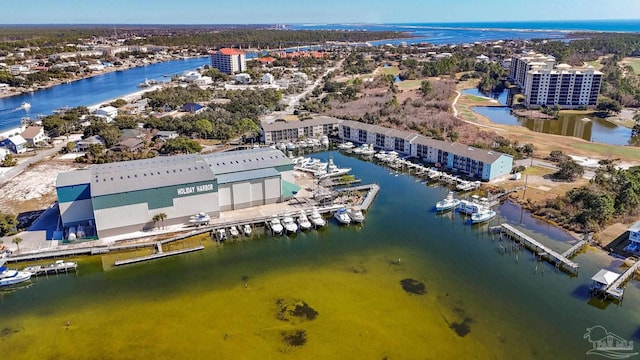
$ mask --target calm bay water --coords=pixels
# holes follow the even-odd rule
[[[18,126],[22,117],[29,117],[34,118],[39,114],[51,114],[55,109],[66,106],[72,107],[83,106],[88,106],[119,97],[140,90],[137,86],[146,79],[155,79],[161,81],[170,80],[163,75],[181,74],[185,71],[192,70],[209,63],[208,57],[201,57],[182,60],[177,60],[159,63],[127,70],[112,72],[34,92],[29,94],[4,98],[0,98],[0,130],[11,128]],[[30,102],[31,108],[27,111],[19,108],[23,102]]]
[[[488,118],[495,123],[506,125],[523,126],[533,131],[537,132],[576,137],[589,141],[618,145],[628,145],[631,138],[631,129],[613,124],[607,121],[597,117],[578,114],[561,114],[558,119],[550,120],[534,119],[516,116],[511,113],[511,109],[507,107],[476,106],[471,109],[476,112]],[[506,90],[499,94],[486,94],[482,93],[476,89],[464,89],[462,93],[478,96],[487,96],[496,99],[502,104],[506,103],[507,94]]]
[[[582,359],[591,345],[582,337],[587,327],[599,325],[626,339],[637,340],[640,294],[634,281],[628,285],[623,307],[587,299],[588,279],[603,266],[616,270],[618,262],[595,250],[588,250],[574,259],[581,264],[580,274],[573,278],[533,259],[529,252],[500,254],[497,247],[510,245],[486,233],[486,226],[469,226],[459,214],[436,215],[432,209],[435,202],[446,195],[446,189],[427,187],[409,175],[397,175],[382,167],[333,152],[315,155],[325,160],[332,155],[337,165],[352,167],[355,174],[365,182],[377,182],[382,188],[362,227],[331,224],[327,228],[290,237],[263,237],[216,246],[210,241],[202,252],[104,271],[100,257],[81,258],[79,275],[36,279],[31,287],[0,294],[0,325],[4,356],[8,359],[66,358],[70,359],[119,358],[277,358],[285,356],[302,359],[351,358],[456,358]],[[550,246],[561,251],[570,247],[568,234],[531,218],[514,205],[505,204],[500,207],[501,221],[517,224]],[[278,319],[282,304],[305,302],[319,313],[315,319]],[[427,291],[424,295],[407,294],[399,281],[409,278],[425,283]],[[303,330],[308,341],[301,347],[291,347],[282,338]]]

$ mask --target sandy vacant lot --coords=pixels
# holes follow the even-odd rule
[[[55,185],[57,173],[69,171],[82,167],[82,165],[74,163],[73,160],[68,160],[57,158],[53,160],[41,161],[27,168],[23,173],[4,183],[0,187],[0,205],[3,211],[18,214],[22,212],[43,209],[48,207],[57,200],[55,192]]]

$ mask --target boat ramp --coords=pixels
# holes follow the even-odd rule
[[[503,223],[501,226],[501,235],[504,234],[521,244],[532,251],[541,258],[544,259],[558,268],[571,274],[577,274],[579,269],[579,264],[567,259],[582,249],[587,242],[583,241],[580,242],[568,250],[561,254],[550,248],[542,244],[536,240],[510,225]]]

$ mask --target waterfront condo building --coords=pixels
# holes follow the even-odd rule
[[[210,52],[211,67],[219,70],[219,71],[230,75],[234,73],[242,72],[246,70],[246,56],[244,52],[238,49],[228,48],[222,48],[218,50]]]
[[[528,53],[521,55],[515,55],[512,59],[512,66],[510,70],[510,77],[520,88],[525,96],[524,105],[528,107],[553,106],[558,106],[562,109],[581,108],[579,107],[594,108],[597,104],[603,74],[590,66],[583,68],[574,68],[566,64],[555,65],[555,58],[544,55]]]

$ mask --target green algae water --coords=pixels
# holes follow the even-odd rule
[[[79,273],[35,279],[30,287],[0,293],[0,343],[4,359],[278,359],[572,359],[597,357],[585,353],[593,347],[583,336],[588,328],[599,324],[624,339],[636,340],[640,334],[640,297],[636,281],[627,285],[624,303],[619,305],[588,299],[589,278],[602,267],[617,270],[620,262],[590,248],[573,259],[581,265],[579,276],[571,277],[542,262],[537,262],[528,251],[504,252],[511,244],[487,233],[487,226],[471,226],[458,214],[437,215],[431,208],[448,190],[429,187],[408,175],[397,175],[381,167],[333,152],[313,155],[327,160],[332,155],[337,165],[348,167],[365,183],[376,182],[382,187],[363,226],[339,226],[332,221],[326,228],[289,237],[259,237],[218,246],[210,241],[204,251],[103,271],[101,257],[79,259]],[[569,236],[520,212],[518,207],[506,204],[500,208],[501,219],[491,222],[507,221],[561,252],[570,247]]]

